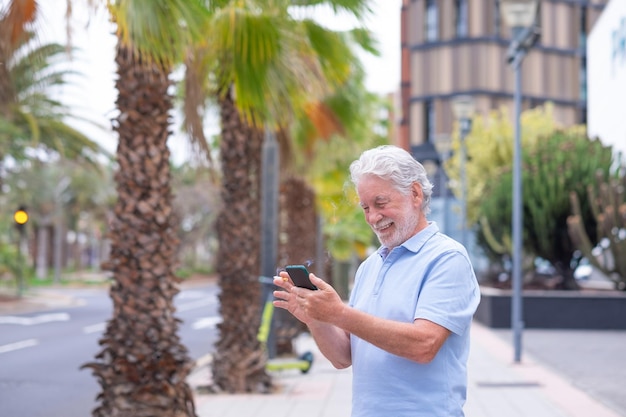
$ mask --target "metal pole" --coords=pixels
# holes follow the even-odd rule
[[[18,233],[17,249],[18,261],[18,283],[17,294],[18,298],[22,297],[25,291],[25,275],[24,271],[25,257],[24,249],[25,233],[23,227],[26,225],[22,225]]]
[[[61,270],[63,266],[62,258],[63,244],[64,241],[63,236],[63,223],[61,218],[62,214],[58,206],[59,206],[60,202],[56,201],[57,207],[55,210],[56,212],[54,222],[54,247],[53,251],[54,273],[54,283],[59,284],[61,280]]]
[[[467,211],[467,189],[466,166],[467,153],[466,144],[466,137],[470,129],[471,119],[463,119],[461,122],[461,138],[460,136],[461,144],[460,166],[461,184],[461,243],[467,250],[467,237],[466,233]]]
[[[71,182],[70,178],[66,176],[63,176],[55,188],[54,193],[55,204],[54,225],[54,250],[53,254],[54,268],[54,283],[56,284],[60,283],[61,277],[60,275],[63,264],[62,256],[64,247],[66,243],[64,236],[63,203],[63,194]]]
[[[447,179],[447,174],[444,167],[446,162],[448,158],[447,151],[441,153],[440,178],[441,195],[443,200],[443,228],[446,235],[450,236],[451,232],[449,224],[449,207]]]
[[[278,239],[278,197],[279,175],[279,158],[278,147],[275,138],[274,133],[266,129],[264,142],[262,152],[262,188],[261,227],[262,231],[261,242],[261,275],[267,277],[273,277],[276,273],[276,267]],[[268,356],[273,359],[276,355],[276,348],[275,331],[271,323],[267,343]],[[263,284],[262,300],[263,306],[271,295],[273,288],[271,284]]]
[[[515,116],[514,149],[513,172],[513,198],[512,223],[513,245],[512,294],[511,313],[511,324],[513,332],[514,352],[514,362],[518,364],[521,360],[521,354],[523,322],[522,293],[522,260],[523,256],[522,237],[523,230],[522,193],[521,166],[521,156],[522,152],[520,130],[521,98],[521,65],[524,55],[524,51],[519,51],[514,62],[515,86],[514,108]]]

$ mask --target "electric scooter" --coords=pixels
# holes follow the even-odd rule
[[[266,370],[270,371],[299,370],[304,374],[308,372],[312,365],[314,356],[312,352],[308,351],[295,358],[291,357],[283,358],[268,358],[266,364]],[[262,314],[261,322],[258,333],[257,338],[262,345],[267,355],[268,352],[267,345],[270,335],[271,328],[275,306],[273,304],[274,297],[270,289],[266,298]],[[265,285],[273,285],[273,278],[262,276],[258,280]]]

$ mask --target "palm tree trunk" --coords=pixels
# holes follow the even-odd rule
[[[118,77],[116,84],[118,91],[117,107],[119,111],[114,127],[119,136],[117,159],[119,166],[115,178],[118,196],[110,234],[112,245],[109,264],[105,267],[113,272],[114,280],[110,292],[114,308],[113,315],[100,342],[103,348],[94,362],[83,366],[92,369],[102,388],[98,398],[99,406],[93,410],[93,417],[196,416],[192,393],[186,381],[193,365],[186,348],[181,344],[173,299],[178,290],[174,269],[177,240],[174,228],[170,179],[169,151],[166,142],[169,135],[171,100],[168,90],[170,83],[167,69],[142,61],[128,49],[118,45],[117,53]]]
[[[315,192],[304,179],[296,176],[291,176],[281,181],[280,192],[280,217],[279,234],[281,238],[279,245],[279,265],[300,264],[306,265],[308,270],[320,276],[325,277],[324,266],[315,264],[317,248],[317,212],[315,204]],[[282,355],[294,354],[293,339],[308,328],[284,309],[276,309],[275,314],[274,325],[276,332],[277,354]]]
[[[220,100],[222,131],[220,150],[220,159],[223,175],[221,193],[223,208],[216,223],[219,242],[217,269],[221,289],[220,306],[222,322],[219,326],[220,338],[216,345],[216,352],[212,366],[214,389],[230,392],[267,392],[271,386],[271,380],[265,369],[265,355],[257,337],[261,311],[261,289],[258,279],[260,272],[260,186],[262,133],[248,126],[240,116],[230,95],[226,94]]]

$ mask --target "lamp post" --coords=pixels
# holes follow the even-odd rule
[[[514,106],[515,120],[513,173],[513,208],[512,213],[513,257],[512,284],[511,320],[514,346],[514,361],[518,364],[521,360],[521,345],[523,325],[522,298],[522,270],[523,244],[522,240],[523,228],[521,165],[521,148],[520,125],[521,103],[521,64],[528,51],[538,40],[539,32],[535,24],[538,5],[538,0],[501,0],[501,8],[503,19],[511,29],[512,39],[507,52],[507,61],[514,70],[515,78]]]
[[[62,266],[62,251],[65,240],[63,236],[63,204],[69,202],[69,197],[63,195],[66,191],[71,182],[70,178],[64,175],[54,189],[55,212],[54,227],[54,250],[53,254],[54,266],[54,283],[56,284],[60,283],[60,277]]]
[[[467,95],[462,95],[454,98],[452,102],[452,109],[455,116],[459,121],[460,129],[460,169],[461,191],[461,242],[463,246],[467,248],[466,226],[467,220],[467,176],[466,169],[467,151],[465,139],[471,130],[472,119],[471,118],[474,112],[474,102],[472,97]]]
[[[278,238],[279,182],[279,170],[280,162],[278,145],[273,131],[266,128],[262,152],[261,194],[262,198],[261,207],[261,276],[268,278],[273,277],[276,273],[276,266],[278,246]],[[273,323],[271,323],[266,344],[269,358],[274,358],[277,353],[276,337]],[[262,300],[263,306],[273,289],[272,284],[263,284]]]
[[[440,158],[439,175],[441,197],[443,201],[443,229],[446,235],[450,235],[448,208],[448,198],[447,175],[444,168],[446,162],[450,155],[452,144],[450,135],[436,135],[434,142],[435,148]]]

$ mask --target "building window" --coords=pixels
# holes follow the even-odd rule
[[[455,0],[456,20],[456,36],[460,38],[468,36],[468,0]]]
[[[500,35],[501,18],[500,5],[500,1],[498,0],[494,0],[494,17],[493,15],[494,25],[495,34],[498,38]]]
[[[579,96],[581,101],[586,102],[587,98],[587,61],[586,52],[587,30],[587,8],[583,6],[580,8],[579,43],[580,58],[579,79]]]
[[[434,105],[432,100],[424,101],[424,125],[425,129],[424,130],[425,142],[429,142],[434,144],[435,119],[435,114]]]
[[[438,40],[438,15],[437,0],[426,0],[425,27],[425,38],[427,42],[430,42]]]

